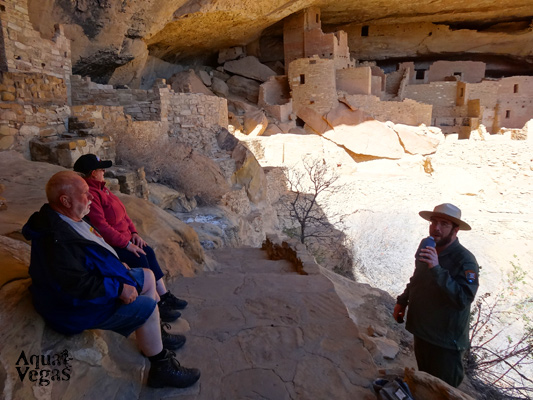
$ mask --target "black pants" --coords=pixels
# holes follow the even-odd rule
[[[439,378],[454,387],[458,387],[464,379],[464,372],[463,359],[464,351],[447,349],[439,346],[434,345],[415,336],[414,341],[415,356],[417,361],[418,369]]]

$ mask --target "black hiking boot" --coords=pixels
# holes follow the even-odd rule
[[[154,388],[161,388],[167,386],[179,388],[185,388],[194,384],[200,377],[200,371],[195,368],[188,368],[181,366],[179,362],[174,358],[175,354],[167,350],[165,356],[162,360],[151,362],[150,372],[149,370],[147,385]]]
[[[170,306],[170,304],[161,301],[159,302],[158,302],[160,318],[162,322],[172,322],[178,319],[181,315],[181,313],[174,307]]]
[[[163,304],[170,307],[171,308],[181,310],[185,308],[188,304],[188,302],[182,299],[180,299],[175,296],[169,291],[166,292],[166,293],[161,296],[160,297],[159,308]]]
[[[168,333],[165,329],[171,329],[170,325],[162,322],[161,327],[161,336],[164,349],[171,350],[176,350],[180,348],[184,345],[186,341],[186,337],[184,335],[176,334],[172,334]]]

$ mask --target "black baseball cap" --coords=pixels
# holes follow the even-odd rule
[[[94,154],[85,154],[78,158],[74,165],[74,171],[86,174],[94,170],[108,168],[112,166],[112,161],[108,160],[102,161],[99,157]]]

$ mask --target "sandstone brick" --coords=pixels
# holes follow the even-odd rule
[[[2,101],[15,101],[15,97],[12,93],[6,92],[2,92],[1,99],[2,97]]]
[[[13,145],[14,141],[14,137],[12,136],[0,136],[0,150],[6,150],[10,148]]]

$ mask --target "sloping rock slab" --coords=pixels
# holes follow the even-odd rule
[[[253,56],[249,56],[233,61],[229,61],[224,64],[224,70],[232,73],[238,75],[248,78],[256,80],[262,82],[266,82],[270,76],[277,76],[276,72],[267,66],[259,62],[257,58]]]
[[[429,136],[417,127],[400,124],[396,124],[391,128],[397,133],[404,148],[407,153],[412,154],[428,155],[436,153],[440,141],[435,137]]]
[[[314,110],[308,107],[303,107],[297,110],[297,116],[302,119],[313,132],[320,134],[322,134],[331,129],[331,128],[321,115]]]
[[[404,150],[400,143],[396,132],[384,124],[378,121],[367,121],[357,125],[339,125],[324,134],[326,138],[344,147],[353,153],[370,156],[394,159],[400,159],[404,154]]]
[[[366,121],[370,121],[375,120],[370,115],[358,109],[350,109],[347,105],[343,103],[339,103],[336,107],[327,113],[324,117],[327,122],[330,126],[334,128],[341,125],[355,126],[360,124]]]

